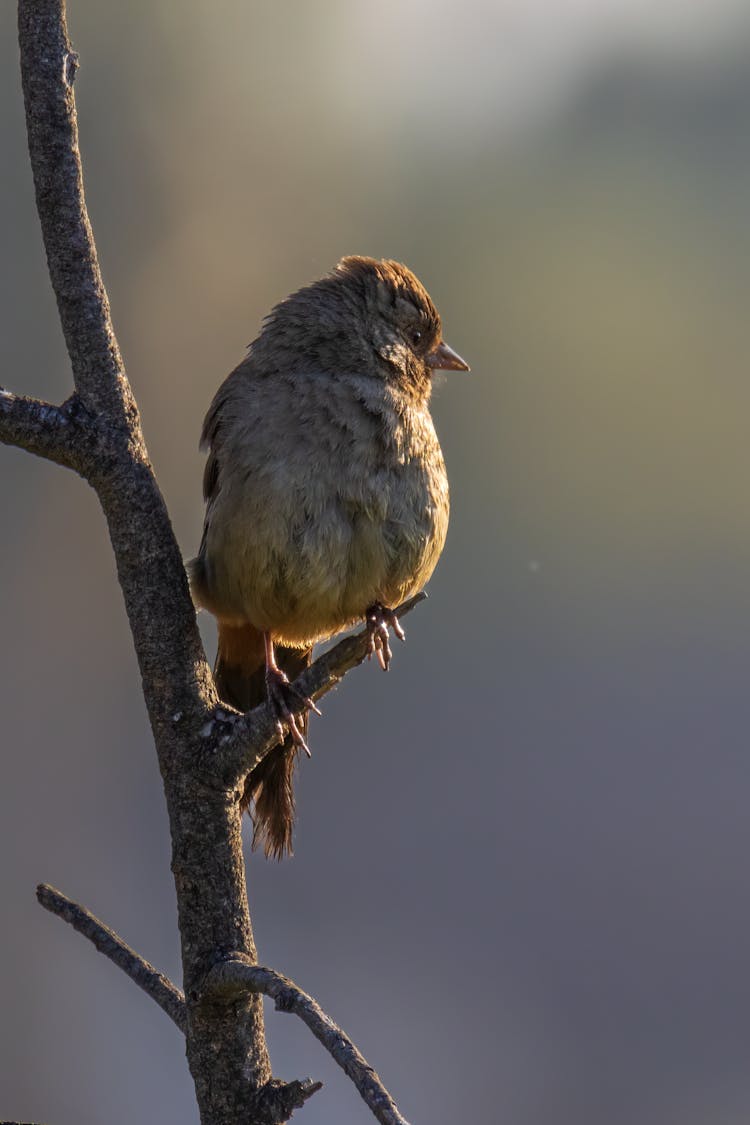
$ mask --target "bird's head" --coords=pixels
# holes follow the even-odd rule
[[[343,257],[330,274],[293,294],[273,310],[256,345],[271,345],[276,355],[284,354],[285,365],[311,364],[332,374],[363,373],[398,384],[401,389],[418,397],[429,397],[435,370],[469,370],[468,364],[443,341],[440,316],[424,286],[407,267],[393,260],[380,260],[359,256]]]
[[[351,255],[340,260],[333,276],[341,279],[341,284],[355,292],[363,310],[364,330],[373,354],[380,363],[384,377],[429,394],[433,371],[438,370],[469,370],[468,365],[442,339],[441,318],[427,291],[412,271],[399,262]]]

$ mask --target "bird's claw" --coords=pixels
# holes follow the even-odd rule
[[[289,733],[295,746],[303,750],[308,757],[312,756],[299,724],[299,718],[308,710],[321,714],[313,699],[304,695],[296,689],[282,670],[278,668],[266,668],[266,685],[269,702],[274,712],[280,739],[284,738],[284,724],[288,727]]]
[[[401,641],[405,641],[405,633],[394,610],[388,608],[379,603],[376,603],[366,611],[366,621],[368,637],[368,660],[375,654],[382,669],[387,672],[393,655],[389,641],[389,627]]]

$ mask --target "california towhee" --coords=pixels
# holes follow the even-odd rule
[[[266,691],[279,719],[289,726],[289,735],[247,776],[242,803],[254,816],[254,841],[277,858],[291,851],[294,804],[292,776],[298,748],[305,749],[306,713],[310,706],[289,684],[311,660],[312,645],[365,618],[372,650],[386,669],[391,656],[387,628],[404,637],[392,609],[424,586],[433,571],[445,541],[449,511],[448,483],[442,454],[428,409],[434,369],[468,370],[468,365],[442,341],[440,317],[425,289],[411,271],[397,262],[353,256],[342,259],[331,274],[289,296],[272,310],[245,358],[219,388],[204,422],[200,447],[209,449],[203,484],[207,509],[199,554],[188,565],[194,600],[218,619],[217,688],[223,700],[244,711],[260,703]]]

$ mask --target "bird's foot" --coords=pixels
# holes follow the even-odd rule
[[[279,667],[266,667],[266,685],[269,702],[276,716],[276,722],[280,737],[284,737],[284,723],[288,727],[289,733],[295,745],[311,757],[311,753],[301,728],[300,719],[309,709],[318,715],[322,714],[311,697],[305,696],[292,685],[287,676]]]
[[[405,633],[394,610],[388,608],[379,603],[375,603],[366,610],[366,621],[368,636],[368,659],[376,655],[382,669],[387,672],[393,655],[389,642],[389,627],[401,641],[405,641]]]

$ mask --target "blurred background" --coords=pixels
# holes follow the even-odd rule
[[[446,376],[433,401],[452,485],[452,529],[426,605],[414,612],[387,678],[371,665],[351,674],[312,726],[313,760],[299,767],[297,856],[279,866],[248,854],[249,891],[260,958],[308,989],[357,1042],[415,1125],[497,1120],[523,1125],[737,1125],[750,1119],[750,816],[750,491],[749,487],[750,15],[743,0],[506,0],[272,3],[70,0],[70,28],[82,62],[76,85],[89,205],[119,335],[155,465],[186,556],[197,548],[202,520],[198,434],[207,404],[275,301],[353,252],[403,259],[421,276],[442,312],[448,342],[472,363],[472,374]],[[1,944],[0,1117],[58,1125],[198,1121],[179,1034],[154,1005],[79,936],[35,905],[34,886],[44,879],[86,904],[157,966],[179,981],[178,941],[161,786],[105,528],[93,494],[71,473],[0,447],[2,783],[0,787]],[[12,3],[0,5],[1,383],[60,401],[71,380],[39,237],[25,146]],[[363,1125],[372,1120],[348,1082],[297,1020],[266,1012],[275,1074],[323,1078],[325,1087],[298,1116],[309,1125]]]

